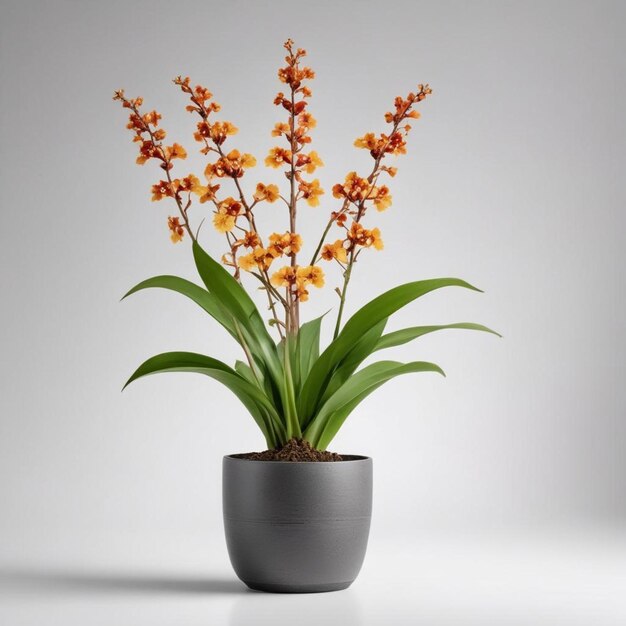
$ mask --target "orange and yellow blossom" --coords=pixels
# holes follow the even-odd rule
[[[184,229],[180,222],[179,217],[174,217],[170,216],[168,219],[168,227],[170,231],[170,238],[173,243],[181,242],[184,234]]]
[[[289,124],[281,122],[275,124],[274,128],[271,133],[272,136],[280,136],[284,134],[287,135],[290,131],[290,129]]]
[[[199,179],[193,174],[189,174],[189,175],[181,179],[176,179],[172,181],[175,187],[177,192],[191,192],[195,193],[199,195],[203,192],[204,188],[200,183]]]
[[[213,201],[216,197],[216,193],[220,188],[220,184],[213,185],[209,184],[206,186],[199,186],[196,192],[199,196],[199,202],[203,204],[208,201]]]
[[[301,180],[298,187],[302,196],[310,206],[315,207],[320,205],[319,196],[325,193],[321,187],[318,179],[314,179],[313,181],[309,182]]]
[[[317,167],[323,166],[324,164],[316,151],[312,151],[307,155],[300,153],[296,161],[296,168],[304,168],[307,173],[311,174],[315,171]]]
[[[243,238],[236,240],[232,247],[238,247],[242,246],[246,248],[255,248],[260,246],[260,239],[257,233],[252,231],[246,231]]]
[[[392,197],[390,193],[388,187],[383,185],[374,189],[374,193],[373,202],[376,208],[379,212],[385,210],[391,206],[392,202]]]
[[[258,246],[250,253],[239,258],[239,266],[243,269],[250,272],[256,269],[267,271],[270,267],[272,263],[278,255],[270,248],[268,249]]]
[[[291,266],[284,266],[274,273],[271,278],[271,282],[274,286],[281,287],[289,287],[296,282],[296,268]]]
[[[279,190],[277,186],[273,184],[267,185],[262,184],[264,183],[257,183],[256,190],[253,196],[255,200],[260,201],[264,200],[272,203],[276,201],[280,196]]]
[[[325,283],[323,270],[318,266],[312,265],[310,266],[299,267],[296,272],[297,279],[306,285],[311,284],[317,288],[323,287]]]
[[[173,145],[165,148],[165,153],[167,160],[171,160],[177,158],[182,159],[186,159],[187,153],[185,149],[179,143],[174,143]]]
[[[298,117],[298,125],[310,129],[315,128],[317,123],[315,118],[310,113],[305,111],[301,113]]]
[[[321,251],[321,255],[324,260],[330,261],[334,259],[342,263],[347,263],[348,259],[347,255],[347,251],[344,246],[344,240],[338,239],[332,244],[325,244]]]
[[[268,155],[265,159],[265,165],[269,167],[278,168],[286,164],[290,164],[291,162],[292,155],[290,150],[279,147],[275,147],[270,150]]]
[[[285,255],[289,256],[297,254],[301,250],[302,244],[302,239],[299,234],[287,232],[283,234],[273,233],[269,236],[270,245],[271,243],[270,250],[277,253],[275,256]]]
[[[152,185],[152,201],[159,201],[166,197],[175,197],[175,190],[173,185],[168,181],[161,180],[158,184]]]
[[[228,214],[220,212],[215,212],[213,219],[213,224],[216,230],[221,233],[226,233],[232,231],[235,226],[236,221],[236,217]]]
[[[209,163],[206,167],[204,173],[206,177],[210,180],[214,177],[227,177],[238,178],[244,175],[244,170],[256,166],[256,160],[254,156],[248,153],[241,154],[238,150],[234,149],[227,154],[220,158],[214,163]]]
[[[217,121],[212,124],[205,120],[203,120],[197,123],[197,131],[193,134],[196,141],[202,142],[206,139],[209,139],[219,146],[219,145],[223,144],[227,137],[235,134],[239,131],[230,121]]]
[[[357,174],[354,170],[347,175],[343,184],[337,184],[333,186],[333,196],[336,198],[346,198],[352,202],[359,202],[365,200],[369,196],[371,189],[371,185],[368,180],[357,175]]]
[[[354,221],[352,224],[350,229],[347,234],[347,239],[349,242],[352,249],[353,249],[357,246],[366,247],[373,247],[378,250],[382,250],[384,246],[381,236],[380,230],[377,228],[370,230],[366,229],[358,222]]]

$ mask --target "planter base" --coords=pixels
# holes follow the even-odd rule
[[[320,584],[300,585],[255,583],[247,581],[242,581],[251,589],[257,591],[273,593],[322,593],[342,590],[348,588],[351,584],[351,582]]]
[[[366,552],[372,505],[372,460],[366,457],[342,455],[345,460],[329,462],[293,462],[248,460],[232,456],[225,456],[223,466],[223,501],[225,534],[230,560],[237,575],[250,589],[276,593],[315,593],[335,591],[348,588],[359,572]]]

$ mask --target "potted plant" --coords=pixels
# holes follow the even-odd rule
[[[220,108],[207,89],[179,76],[173,81],[187,99],[187,110],[198,118],[194,136],[207,160],[203,181],[193,174],[176,176],[173,164],[187,156],[181,144],[167,142],[158,111],[144,111],[142,98],[127,98],[121,89],[113,97],[130,111],[128,126],[139,149],[138,164],[155,161],[163,172],[152,188],[152,201],[170,200],[177,212],[166,219],[172,243],[190,239],[195,264],[203,286],[175,276],[155,276],[135,286],[127,295],[149,288],[166,288],[188,297],[208,313],[241,346],[243,358],[232,367],[215,358],[191,352],[169,352],[149,358],[132,375],[126,384],[152,373],[185,371],[203,374],[221,382],[237,395],[263,434],[267,447],[265,452],[227,455],[223,461],[223,497],[225,533],[231,562],[238,576],[250,587],[266,591],[307,592],[337,590],[349,586],[359,572],[366,549],[371,514],[372,460],[364,456],[336,454],[326,450],[343,423],[363,399],[391,378],[412,372],[444,372],[435,363],[379,360],[363,367],[363,362],[373,354],[441,329],[459,328],[493,332],[481,325],[470,323],[412,327],[385,333],[387,321],[396,311],[429,292],[449,285],[479,291],[459,278],[440,278],[410,282],[394,287],[370,301],[343,323],[344,304],[355,266],[364,251],[384,248],[379,228],[368,226],[371,211],[386,211],[392,200],[386,180],[396,175],[396,167],[388,164],[389,156],[404,154],[411,121],[420,117],[415,106],[432,93],[428,85],[395,100],[393,109],[384,116],[389,129],[381,134],[367,133],[355,141],[355,147],[368,150],[373,160],[370,172],[362,176],[351,170],[332,190],[334,208],[304,262],[303,238],[297,232],[297,210],[302,201],[315,208],[325,192],[313,174],[323,163],[317,152],[308,148],[316,121],[308,109],[314,72],[301,63],[307,53],[287,40],[285,64],[277,73],[284,86],[273,101],[284,111],[285,119],[275,124],[272,134],[280,144],[270,150],[264,165],[283,170],[287,181],[286,190],[259,181],[250,196],[241,180],[256,163],[254,156],[226,145],[237,130],[232,123],[215,118]],[[321,288],[325,282],[324,265],[339,270],[338,304],[332,341],[321,350],[320,332],[324,316],[302,322],[300,305],[309,299],[311,288]],[[191,225],[201,204],[211,209],[213,226],[225,237],[227,251],[218,263],[199,243],[199,229]],[[255,211],[264,202],[285,204],[288,228],[265,237],[256,226]],[[247,291],[252,286],[263,293],[267,309],[262,313]]]

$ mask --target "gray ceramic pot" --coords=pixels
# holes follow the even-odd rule
[[[223,458],[223,509],[226,540],[231,563],[238,577],[250,588],[263,591],[297,593],[333,591],[347,588],[355,579],[364,560],[370,525],[372,501],[372,458],[358,456],[345,456],[342,462],[293,462],[255,461],[238,458],[234,455]]]

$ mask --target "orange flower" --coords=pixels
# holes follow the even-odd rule
[[[250,272],[257,269],[257,263],[253,253],[249,253],[238,258],[238,263],[239,267],[246,271]]]
[[[220,186],[219,184],[215,185],[210,185],[205,186],[199,186],[195,191],[199,196],[199,202],[203,203],[214,200],[216,197],[216,192],[219,190]]]
[[[392,203],[392,196],[390,195],[388,187],[383,185],[375,189],[374,193],[375,193],[373,200],[375,206],[378,211],[383,211],[387,209]]]
[[[256,190],[253,196],[257,201],[261,201],[265,200],[271,203],[275,202],[279,197],[279,190],[277,186],[273,184],[267,185],[267,186],[262,183],[257,183]]]
[[[281,287],[288,287],[296,282],[296,268],[289,266],[284,266],[279,270],[274,273],[271,278],[271,282],[274,286]]]
[[[180,224],[179,217],[173,217],[169,216],[168,219],[168,227],[170,231],[170,238],[173,243],[177,243],[181,241],[183,237],[184,233],[184,227]]]
[[[235,217],[239,216],[242,212],[243,207],[241,203],[237,200],[232,197],[228,197],[219,203],[219,213],[226,214]]]
[[[238,247],[242,246],[248,248],[254,248],[260,246],[260,240],[258,235],[256,232],[246,231],[243,238],[235,241],[234,247]]]
[[[265,159],[265,165],[269,167],[277,168],[282,166],[283,164],[287,164],[291,163],[292,156],[291,151],[283,148],[275,147],[270,150],[268,155]]]
[[[384,245],[379,228],[373,228],[369,233],[369,240],[371,240],[370,246],[371,244],[375,249],[381,251],[384,247]]]
[[[194,174],[190,174],[182,179],[176,179],[173,181],[177,191],[189,192],[193,192],[199,194],[203,188],[198,178]]]
[[[290,256],[298,253],[302,246],[302,239],[299,234],[287,232],[283,234],[274,233],[270,235],[269,240],[271,245],[269,249],[277,252],[276,256],[279,256],[283,254]]]
[[[311,174],[315,171],[317,167],[323,166],[324,164],[316,151],[312,151],[307,155],[300,153],[296,162],[296,167],[303,167],[307,173]]]
[[[311,284],[317,288],[320,288],[324,286],[324,271],[318,266],[313,265],[311,266],[298,267],[296,274],[298,281],[302,283],[304,286]]]
[[[388,173],[391,177],[395,177],[395,176],[397,172],[397,168],[396,167],[388,166],[381,166],[381,171],[384,171]]]
[[[226,213],[216,212],[213,218],[213,223],[216,230],[221,233],[231,232],[235,226],[236,221],[236,217],[233,216]]]
[[[161,200],[165,197],[174,197],[175,191],[172,184],[167,181],[160,180],[158,184],[152,185],[152,201],[157,201]]]
[[[323,246],[321,253],[322,259],[330,261],[334,259],[342,263],[347,263],[348,259],[347,256],[347,252],[343,244],[344,244],[343,240],[339,239],[332,244],[327,244]]]
[[[272,136],[280,136],[284,134],[286,135],[290,132],[290,128],[288,124],[280,122],[275,124],[274,128],[271,133]]]
[[[359,177],[353,170],[347,175],[343,185],[337,184],[333,186],[333,193],[334,197],[339,198],[345,197],[352,202],[358,202],[367,198],[370,192],[370,184],[367,179]]]
[[[256,166],[256,159],[250,154],[246,153],[242,154],[237,150],[233,150],[222,157],[215,163],[209,163],[206,167],[204,173],[209,180],[214,177],[227,177],[238,178],[244,175],[244,169]]]
[[[354,146],[358,148],[362,148],[370,150],[374,150],[378,144],[378,140],[374,133],[366,133],[363,137],[357,138],[354,142]]]
[[[187,158],[187,152],[179,143],[175,143],[171,146],[165,148],[165,154],[168,161],[176,158],[183,159]]]
[[[301,181],[299,184],[299,189],[302,195],[310,206],[314,207],[320,205],[319,196],[325,193],[321,187],[318,179],[314,179],[312,182]]]
[[[347,238],[353,247],[357,246],[368,247],[374,246],[373,247],[378,250],[383,250],[384,245],[380,235],[380,230],[377,228],[372,229],[371,231],[366,229],[358,222],[354,221],[352,224],[350,229],[347,234]]]
[[[298,117],[298,124],[303,127],[310,129],[315,128],[317,123],[314,117],[308,112],[302,112]]]

